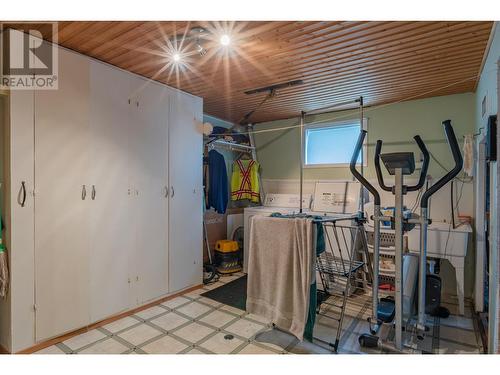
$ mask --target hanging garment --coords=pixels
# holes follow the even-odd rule
[[[463,165],[464,171],[468,176],[472,176],[473,172],[473,136],[472,134],[468,134],[464,136],[463,153]]]
[[[259,171],[259,164],[253,160],[240,160],[233,162],[233,167],[231,183],[231,200],[236,201],[246,199],[256,203],[260,203],[260,194],[259,179],[258,175]]]
[[[209,203],[208,205],[209,199],[208,195],[209,191],[209,175],[208,156],[204,157],[203,158],[203,187],[204,191],[203,202],[203,212],[210,208]]]
[[[0,240],[0,298],[5,299],[7,296],[9,281],[8,265],[7,254],[5,248],[5,247],[1,242],[1,237]]]
[[[226,211],[228,200],[228,180],[225,159],[220,153],[214,150],[209,151],[208,162],[209,174],[208,181],[208,206],[214,208],[217,212],[222,214]]]
[[[211,135],[222,135],[228,132],[228,129],[224,127],[218,126],[214,126],[212,131]]]
[[[0,213],[0,298],[5,299],[7,295],[9,284],[9,280],[8,263],[6,249],[3,243],[2,233],[3,229],[3,221]]]

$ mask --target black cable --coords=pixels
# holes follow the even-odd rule
[[[455,222],[454,211],[454,199],[453,195],[454,187],[454,180],[452,180],[451,183],[450,191],[451,205],[451,220],[453,229],[457,228],[456,227]]]
[[[462,184],[461,186],[459,195],[456,203],[454,208],[453,201],[452,204],[452,211],[453,211],[457,209],[463,194],[463,188],[465,184],[462,180]],[[447,251],[448,243],[450,238],[452,226],[450,224],[449,227],[447,237],[445,244],[444,254],[445,258],[447,255]]]
[[[413,214],[418,206],[419,200],[423,191],[424,187],[423,187],[419,189],[413,205],[410,211],[411,211]]]
[[[434,156],[432,152],[429,151],[429,153],[431,157],[444,171],[448,172],[448,169]],[[453,178],[463,183],[468,183],[472,182],[472,178],[468,181],[462,178],[458,177],[455,177]]]

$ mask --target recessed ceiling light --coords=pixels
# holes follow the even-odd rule
[[[230,44],[231,40],[229,36],[230,35],[225,34],[221,36],[220,41],[221,45],[226,46],[228,46]]]

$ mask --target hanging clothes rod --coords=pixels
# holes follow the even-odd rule
[[[207,146],[209,150],[212,150],[216,148],[223,148],[228,149],[232,151],[236,151],[252,153],[253,150],[255,150],[255,147],[247,145],[240,144],[227,141],[220,139],[218,139],[208,143]]]
[[[329,110],[348,105],[354,105],[359,106],[360,101],[362,101],[362,97],[360,97],[353,100],[345,101],[337,103],[327,106],[314,109],[309,111],[307,111],[303,112],[307,115],[318,114],[325,112]],[[354,107],[352,108],[347,108],[350,109],[355,109],[358,107]]]
[[[360,217],[359,213],[355,213],[357,214],[344,214],[333,216],[327,216],[319,218],[314,218],[313,221],[315,223],[334,223],[342,221],[350,221],[356,219],[360,219]]]

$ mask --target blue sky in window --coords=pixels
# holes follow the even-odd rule
[[[351,159],[355,144],[359,135],[360,128],[359,124],[349,124],[345,125],[329,127],[306,129],[306,165],[329,164],[342,164],[349,163]],[[362,159],[360,155],[358,162]]]

